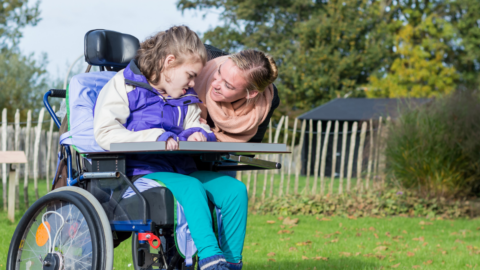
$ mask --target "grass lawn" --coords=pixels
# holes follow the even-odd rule
[[[362,218],[355,220],[337,217],[319,220],[314,217],[298,216],[299,222],[297,226],[282,225],[283,221],[278,220],[276,216],[249,215],[244,252],[245,269],[346,269],[388,269],[392,268],[403,269],[480,269],[480,220],[430,220],[419,218],[409,218],[397,217],[380,219],[372,218]],[[15,229],[15,225],[8,221],[6,212],[0,212],[0,268],[4,267],[11,237]],[[132,262],[131,257],[130,241],[126,240],[115,251],[115,269],[129,269]],[[25,209],[23,205],[23,197],[20,198],[22,209],[16,212],[16,220],[20,219]],[[46,193],[45,180],[39,183],[40,196]],[[30,202],[34,201],[33,183],[31,183],[29,192]],[[266,223],[273,220],[274,224]]]
[[[256,199],[260,198],[263,190],[265,177],[264,171],[259,171],[257,176],[256,193]],[[281,178],[281,174],[274,174],[273,195],[278,196],[279,192]],[[306,181],[306,176],[299,175],[299,180],[298,193],[305,193]],[[268,171],[267,178],[266,192],[265,197],[268,198],[269,196],[272,171]],[[294,194],[295,179],[295,175],[290,175],[290,181],[289,194]],[[334,179],[333,192],[334,194],[338,194],[339,184],[339,178]],[[325,177],[325,193],[328,193],[330,185],[331,177]],[[249,195],[252,196],[254,183],[253,178],[253,172],[250,180]],[[248,178],[247,173],[243,171],[242,176],[242,182],[247,186]],[[351,189],[355,190],[357,179],[352,177],[351,182]],[[314,177],[310,176],[309,192],[311,193],[314,181]],[[286,191],[287,183],[288,179],[288,175],[285,175],[284,184],[284,189],[283,193],[287,192]],[[344,176],[343,183],[343,189],[345,193],[347,185],[347,180]],[[320,178],[318,176],[317,193],[320,193]]]

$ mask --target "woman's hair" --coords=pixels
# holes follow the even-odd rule
[[[275,62],[272,57],[268,55],[263,52],[251,49],[248,49],[229,56],[238,68],[244,72],[244,76],[247,82],[246,91],[258,90],[259,92],[263,92],[266,88],[269,85],[275,81],[278,75],[278,71]]]
[[[190,58],[194,58],[193,62],[200,61],[204,66],[207,61],[207,52],[205,46],[195,32],[191,30],[186,26],[175,26],[165,31],[162,31],[148,38],[140,44],[140,48],[137,52],[135,59],[140,70],[150,83],[157,84],[159,81],[164,68],[164,63],[167,56],[171,54],[175,56],[175,61],[172,67],[180,65]]]

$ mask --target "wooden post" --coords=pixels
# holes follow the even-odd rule
[[[25,130],[25,153],[27,161],[26,162],[24,168],[24,199],[25,207],[27,208],[29,207],[28,190],[28,186],[29,166],[30,146],[31,123],[31,121],[32,116],[31,110],[28,110],[27,115],[27,124]]]
[[[12,164],[25,163],[26,161],[26,157],[22,151],[2,151],[0,154],[0,163],[5,164],[9,163],[9,171],[8,204],[8,217],[12,223],[15,221],[15,190],[16,174]],[[5,201],[5,205],[8,203]]]
[[[19,140],[21,128],[20,127],[20,113],[19,109],[17,109],[15,115],[15,139],[14,137],[15,142],[14,143],[15,147],[15,151],[20,151],[20,138]],[[19,179],[20,165],[16,165],[15,170],[15,209],[19,209],[20,205],[19,198]]]
[[[279,196],[280,198],[283,194],[284,179],[285,175],[286,167],[284,166],[282,166],[281,173],[281,177],[279,189]],[[283,142],[286,146],[288,139],[288,116],[285,116],[285,121],[284,138],[284,142]],[[286,165],[285,162],[287,156],[288,155],[284,154],[282,156],[282,162],[285,166]],[[287,172],[288,174],[288,171]]]
[[[357,159],[357,178],[356,189],[359,191],[363,191],[363,187],[364,187],[362,180],[362,173],[363,157],[363,153],[365,142],[366,131],[367,127],[367,123],[364,121],[361,126],[360,141]]]
[[[265,198],[266,190],[268,175],[268,170],[265,170],[264,173],[264,180],[262,192],[261,197],[262,204],[263,203]],[[267,159],[268,155],[264,155],[263,159],[267,160],[269,159]],[[260,158],[262,158],[261,155]]]
[[[321,160],[320,153],[321,145],[320,147],[321,142],[322,128],[322,123],[321,121],[317,121],[317,136],[315,157],[314,174],[314,181],[312,191],[312,195],[316,194],[317,187],[318,183],[318,179],[320,160]]]
[[[329,191],[329,194],[333,194],[333,187],[335,176],[336,162],[337,152],[338,134],[339,126],[339,122],[335,120],[334,135],[333,145],[332,152],[332,164],[331,179]]]
[[[380,115],[379,119],[379,123],[378,128],[375,139],[375,148],[373,171],[373,179],[378,180],[378,166],[379,154],[380,140],[380,136],[382,128],[382,118]],[[373,181],[373,186],[377,185],[376,188],[378,188],[378,183],[375,183],[378,181]]]
[[[345,165],[345,156],[347,140],[348,128],[348,122],[346,121],[344,121],[343,127],[342,138],[342,142],[340,166],[339,181],[339,186],[338,193],[341,194],[343,193],[343,181]]]
[[[2,151],[7,151],[7,110],[5,107],[2,112]],[[3,208],[5,212],[7,209],[7,164],[3,163],[5,164],[2,164],[2,173],[3,193]]]
[[[38,162],[39,164],[38,159],[40,142],[42,126],[43,119],[45,111],[43,107],[40,111],[38,120],[38,124],[36,129],[34,151],[34,157],[33,155],[34,161],[34,186],[36,198],[37,200],[39,199],[38,186],[39,169]]]
[[[358,123],[356,122],[353,123],[351,138],[350,139],[350,149],[348,162],[347,173],[347,192],[350,192],[351,190],[351,180],[353,165],[354,152],[356,143],[356,138],[358,126]]]
[[[50,167],[51,161],[50,163],[51,155],[52,139],[54,122],[52,116],[51,119],[48,133],[47,140],[47,147],[46,166],[46,178],[47,186],[46,184],[47,192],[50,190],[50,186],[52,181],[50,172]],[[56,110],[55,106],[53,106],[52,108],[54,112]]]
[[[311,163],[312,157],[313,137],[313,121],[311,118],[309,121],[309,133],[308,140],[309,138],[308,145],[308,149],[306,175],[306,181],[304,191],[305,189],[305,194],[307,194],[309,193],[310,185],[310,179]]]
[[[268,176],[268,170],[265,170],[264,173],[264,185],[262,190],[261,199],[263,203],[264,201],[266,192]],[[268,143],[272,143],[272,121],[270,118],[269,127],[269,136]],[[266,154],[263,159],[266,160],[270,160],[270,156]]]
[[[369,121],[370,128],[369,141],[369,151],[367,169],[367,174],[366,179],[365,188],[368,192],[369,187],[369,183],[370,181],[373,157],[374,141],[374,137],[373,139],[374,134],[373,127],[373,121],[371,118]]]
[[[254,170],[253,174],[254,176],[253,183],[254,181],[253,186],[252,202],[253,206],[255,204],[256,196],[257,182],[258,174],[258,170]]]
[[[302,122],[300,138],[298,153],[296,160],[296,165],[295,180],[294,193],[297,194],[298,194],[298,190],[300,171],[302,166],[301,161],[302,152],[303,148],[305,131],[306,127],[306,120],[305,118]]]
[[[247,171],[247,184],[246,189],[247,187],[247,193],[250,194],[250,186],[252,171]]]
[[[286,192],[287,196],[289,193],[290,185],[291,173],[293,164],[292,166],[292,164],[294,160],[294,150],[295,146],[296,132],[297,128],[298,118],[296,118],[294,122],[294,126],[292,136],[292,140],[291,147],[290,149],[291,153],[289,156],[289,161],[287,177],[287,183]]]
[[[327,124],[325,135],[324,142],[322,150],[321,164],[320,171],[321,190],[321,194],[323,197],[325,190],[325,178],[324,180],[325,173],[326,159],[328,147],[329,140],[330,134],[331,125],[331,121],[328,121]]]
[[[386,173],[385,175],[386,162],[386,158],[385,154],[386,148],[386,137],[388,136],[388,132],[389,124],[391,119],[389,115],[386,119],[385,125],[382,129],[382,132],[380,138],[380,147],[379,152],[380,150],[379,157],[379,174],[381,182],[382,188],[386,187],[385,186],[385,181]]]
[[[282,116],[277,126],[273,143],[278,143],[278,141],[282,127],[284,119],[284,116]],[[270,180],[270,188],[269,197],[272,197],[273,195],[274,177],[274,173],[272,172]],[[277,155],[277,161],[279,164],[280,160],[280,155]]]

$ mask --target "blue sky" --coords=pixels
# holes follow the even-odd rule
[[[24,36],[19,44],[21,51],[25,54],[35,53],[38,57],[43,52],[47,53],[49,62],[47,69],[52,76],[61,77],[65,75],[70,64],[83,53],[83,39],[86,32],[92,29],[108,29],[133,35],[142,40],[155,33],[175,25],[185,24],[198,33],[202,33],[212,27],[219,25],[218,12],[211,12],[203,19],[203,12],[188,11],[183,14],[176,9],[176,0],[159,0],[155,1],[139,0],[84,0],[80,1],[62,0],[42,0],[40,6],[42,20],[36,27],[28,27],[23,30]]]

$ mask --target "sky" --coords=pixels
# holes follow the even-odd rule
[[[105,29],[112,30],[133,35],[141,41],[155,33],[175,25],[186,25],[199,34],[220,24],[219,19],[219,12],[211,11],[203,18],[204,12],[192,11],[185,11],[183,15],[176,7],[177,0],[159,0],[155,1],[139,0],[83,0],[79,1],[65,0],[41,0],[40,7],[42,20],[34,27],[27,27],[23,29],[23,35],[19,47],[23,54],[34,53],[39,59],[42,52],[47,53],[49,62],[46,68],[51,76],[60,78],[65,75],[70,64],[83,54],[84,36],[87,31],[94,29]],[[75,66],[84,64],[83,58]]]

